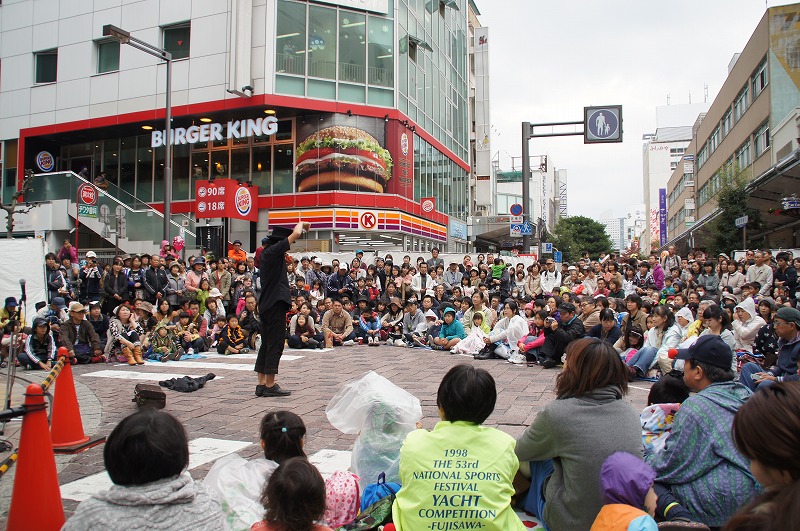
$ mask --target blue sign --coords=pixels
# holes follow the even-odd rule
[[[542,253],[552,253],[553,251],[552,247],[552,243],[542,243]]]
[[[622,142],[622,107],[618,105],[613,106],[593,107],[584,107],[584,139],[585,143]]]
[[[521,204],[512,204],[510,208],[510,214],[515,216],[519,216],[523,214],[523,208]]]
[[[562,256],[563,258],[562,252],[558,251],[555,251],[553,254],[553,258],[554,262],[558,263],[562,263]]]

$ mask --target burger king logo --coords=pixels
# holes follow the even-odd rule
[[[207,193],[207,191],[206,187],[200,187],[198,191],[198,196],[202,198],[206,197]]]
[[[403,133],[402,133],[400,142],[401,146],[401,153],[402,151],[403,156],[407,156],[409,151],[409,141],[408,136],[405,132]]]
[[[201,201],[202,202],[198,202],[197,207],[197,211],[200,213],[204,213],[206,210],[206,203]]]
[[[42,151],[37,154],[36,159],[36,163],[39,168],[44,172],[48,172],[53,170],[55,165],[55,160],[51,153],[46,151]]]
[[[247,216],[250,212],[252,208],[253,204],[251,195],[249,189],[245,187],[240,187],[237,191],[235,195],[235,201],[236,209],[239,214],[243,216]]]
[[[422,203],[421,206],[423,211],[427,213],[429,213],[434,210],[434,204],[433,200],[429,199],[425,199]]]

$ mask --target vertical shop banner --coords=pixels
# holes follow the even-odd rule
[[[394,163],[393,177],[389,182],[388,193],[399,195],[413,200],[414,160],[413,133],[406,128],[403,124],[396,120],[386,121],[386,144],[393,157]]]
[[[222,178],[212,180],[197,180],[195,192],[195,207],[194,211],[197,218],[229,218],[242,219],[254,222],[258,221],[258,187],[243,185],[233,179]]]
[[[667,215],[666,188],[659,188],[659,231],[660,229],[659,240],[660,246],[664,246],[667,241]]]

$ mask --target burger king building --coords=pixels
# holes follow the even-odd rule
[[[214,247],[239,238],[251,252],[269,228],[294,225],[301,217],[313,225],[305,245],[311,250],[337,252],[363,247],[421,252],[436,247],[453,252],[467,251],[466,219],[470,209],[470,47],[477,10],[472,0],[102,0],[9,1],[0,4],[0,61],[4,75],[0,81],[0,130],[4,203],[9,202],[26,169],[57,174],[43,179],[80,179],[66,172],[80,173],[90,181],[102,172],[109,184],[106,193],[123,202],[163,210],[165,145],[172,144],[172,212],[176,219],[190,219],[196,242],[187,238],[187,247]],[[156,58],[103,36],[103,25],[122,27],[135,38],[172,52],[171,135],[165,133],[166,65]],[[114,246],[106,234],[86,234],[91,224],[79,232],[85,247]],[[49,201],[50,184],[35,193],[36,200]]]

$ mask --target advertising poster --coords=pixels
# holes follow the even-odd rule
[[[391,183],[394,179],[395,162],[386,144],[386,122],[382,119],[334,115],[321,121],[311,120],[297,125],[297,138],[295,170],[295,188],[298,193],[318,191],[339,190],[362,192],[385,193],[397,185]]]

